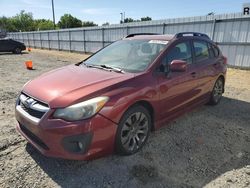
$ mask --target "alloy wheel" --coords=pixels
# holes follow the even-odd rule
[[[15,51],[16,54],[20,54],[21,53],[21,49],[20,48],[16,48]]]
[[[131,114],[126,120],[121,130],[121,143],[125,150],[132,152],[138,150],[144,143],[148,135],[149,127],[149,121],[146,115],[142,112],[138,112]]]
[[[218,102],[222,96],[223,90],[223,83],[221,79],[220,79],[216,81],[213,92],[213,97],[215,102]]]

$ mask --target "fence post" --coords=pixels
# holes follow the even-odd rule
[[[69,50],[71,53],[71,30],[69,30]]]
[[[214,40],[215,29],[216,27],[216,21],[218,20],[214,19],[213,21],[212,30],[212,38],[211,36],[212,40]]]
[[[42,47],[42,43],[41,32],[39,32],[40,38],[40,46],[42,50],[43,48]]]
[[[35,38],[34,31],[32,32],[33,38],[33,47],[36,48],[36,45],[35,40],[36,42]]]
[[[85,34],[85,30],[83,28],[83,39],[84,49],[84,53],[86,53],[86,45]]]
[[[102,28],[102,47],[106,46],[105,45],[104,36],[104,28]]]
[[[50,46],[50,36],[49,32],[46,33],[48,33],[47,37],[48,35],[48,41],[49,51],[51,49]]]
[[[28,46],[29,47],[30,47],[29,34],[30,33],[25,33],[27,34]]]
[[[59,35],[59,31],[57,31],[58,43],[58,51],[60,51],[60,42]]]
[[[24,34],[22,32],[21,35],[22,33],[22,38],[24,44],[24,36],[23,38]]]
[[[165,34],[165,29],[166,25],[167,24],[163,23],[163,34]]]

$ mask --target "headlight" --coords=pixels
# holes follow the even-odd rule
[[[56,118],[58,118],[70,121],[75,121],[79,120],[86,119],[96,114],[104,105],[108,100],[108,97],[97,97],[83,102],[81,102],[65,108],[59,109],[56,110],[53,115]]]

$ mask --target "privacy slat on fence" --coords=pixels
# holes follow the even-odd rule
[[[14,39],[24,42],[27,46],[37,48],[42,48],[73,51],[88,52],[94,52],[107,45],[131,33],[149,33],[174,34],[178,32],[189,31],[203,32],[209,35],[213,40],[219,44],[223,52],[228,58],[228,64],[243,67],[250,67],[250,16],[244,16],[240,13],[234,13],[228,14],[219,15],[190,17],[184,18],[179,18],[160,20],[141,22],[136,22],[123,24],[119,24],[107,26],[83,28],[66,29],[47,31],[24,32],[8,33],[8,36]]]

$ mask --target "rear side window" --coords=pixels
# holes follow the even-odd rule
[[[195,58],[197,62],[202,61],[208,59],[209,59],[209,51],[207,42],[203,41],[194,41],[194,48],[195,54]]]
[[[220,54],[220,50],[218,49],[219,48],[214,45],[210,43],[208,43],[210,56],[211,58],[215,58],[219,56]]]
[[[213,45],[209,43],[208,44],[209,51],[210,57],[210,58],[214,58],[215,56],[214,50],[213,49]]]
[[[169,64],[174,60],[183,60],[188,62],[186,63],[192,63],[192,58],[191,47],[189,42],[182,42],[178,44],[172,48],[171,49],[167,55],[166,56],[164,61],[166,62],[163,62]]]
[[[219,56],[220,52],[218,48],[216,46],[212,45],[213,50],[214,52],[214,56],[217,57]]]

